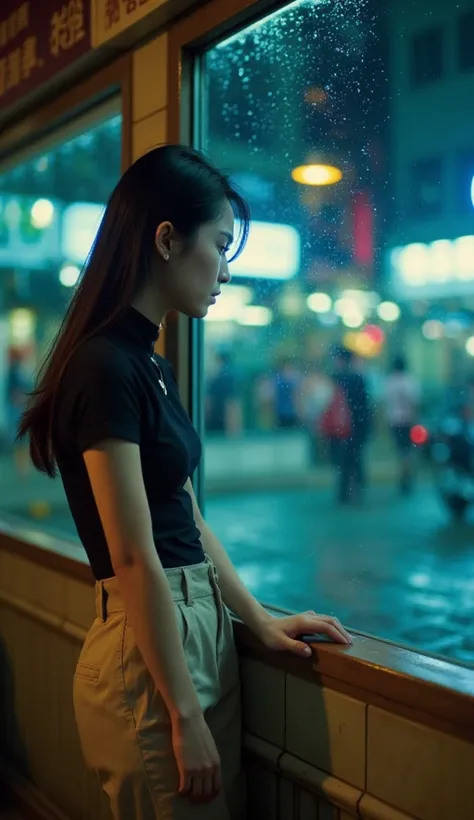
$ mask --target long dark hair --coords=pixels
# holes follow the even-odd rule
[[[198,152],[185,146],[169,145],[151,150],[135,162],[122,177],[111,196],[79,284],[56,337],[38,375],[37,382],[19,426],[18,438],[29,437],[31,459],[36,468],[52,477],[56,474],[53,429],[54,400],[68,361],[80,345],[87,339],[103,331],[125,312],[150,275],[155,251],[154,239],[157,226],[164,221],[170,221],[183,238],[191,240],[201,225],[219,218],[225,199],[230,202],[241,227],[236,255],[242,250],[248,235],[250,216],[247,204],[228,179]]]

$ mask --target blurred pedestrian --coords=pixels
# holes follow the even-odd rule
[[[208,432],[215,432],[229,435],[241,432],[242,426],[242,417],[241,408],[237,393],[237,381],[234,364],[231,355],[226,352],[220,352],[216,358],[216,369],[209,381],[206,400],[206,428]]]
[[[332,413],[339,415],[339,421],[334,428],[337,435],[333,445],[338,474],[337,498],[339,503],[345,504],[351,501],[361,502],[366,481],[364,465],[364,452],[370,432],[370,410],[367,386],[364,376],[355,369],[353,353],[345,347],[339,346],[334,350],[335,364],[333,379],[337,388],[333,401]]]
[[[394,441],[399,463],[399,489],[402,494],[407,494],[412,490],[413,482],[413,448],[410,435],[411,429],[418,421],[420,402],[420,389],[419,384],[415,377],[409,373],[405,357],[399,355],[394,358],[391,372],[386,381],[385,390],[385,409],[386,419]]]
[[[330,405],[334,395],[335,386],[332,380],[324,371],[320,363],[310,363],[305,374],[302,379],[299,400],[299,413],[310,438],[311,458],[314,464],[318,463],[322,455],[321,440],[329,437],[324,435],[321,429],[321,421],[324,413]]]
[[[298,410],[298,395],[301,384],[301,375],[291,359],[281,359],[278,364],[275,376],[275,414],[277,427],[282,428],[294,428],[300,425],[301,421]]]

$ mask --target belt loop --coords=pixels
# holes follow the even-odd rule
[[[187,606],[193,606],[194,600],[193,601],[192,588],[191,577],[189,569],[185,566],[182,570],[183,574],[183,587],[185,602]]]
[[[220,605],[222,602],[222,597],[220,589],[218,582],[219,578],[217,568],[211,561],[209,564],[209,580],[214,594]]]
[[[108,594],[105,587],[103,580],[100,584],[101,600],[101,619],[104,624],[107,620],[107,606]]]
[[[209,575],[210,577],[211,585],[218,585],[219,578],[218,571],[216,566],[212,561],[211,559],[208,559],[209,565]]]

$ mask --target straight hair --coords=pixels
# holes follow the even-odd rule
[[[124,314],[151,275],[156,251],[154,242],[157,226],[165,221],[170,221],[183,239],[192,241],[201,225],[219,219],[226,200],[230,202],[240,228],[235,258],[244,247],[249,232],[250,212],[246,202],[227,177],[216,168],[199,152],[186,146],[168,145],[153,149],[137,160],[122,176],[108,202],[88,260],[58,333],[40,369],[35,386],[19,425],[18,439],[29,437],[30,455],[35,468],[53,478],[57,474],[53,430],[55,398],[67,364],[77,349],[88,339],[104,331]]]

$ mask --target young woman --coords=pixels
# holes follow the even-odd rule
[[[240,703],[238,667],[228,607],[247,623],[267,647],[309,656],[312,650],[296,637],[304,633],[322,633],[339,643],[350,644],[349,636],[335,619],[310,613],[278,619],[270,616],[245,589],[223,548],[200,515],[190,480],[201,455],[201,443],[180,401],[171,366],[153,352],[162,319],[171,309],[202,319],[230,278],[226,254],[233,241],[235,212],[242,227],[240,245],[245,241],[249,220],[247,206],[226,178],[194,150],[176,145],[155,149],[138,160],[125,174],[111,196],[86,269],[20,426],[20,435],[28,435],[34,466],[52,476],[58,467],[78,531],[96,579],[97,616],[84,645],[75,675],[74,704],[85,761],[97,772],[117,820],[225,820],[243,817],[243,791],[240,779]]]

